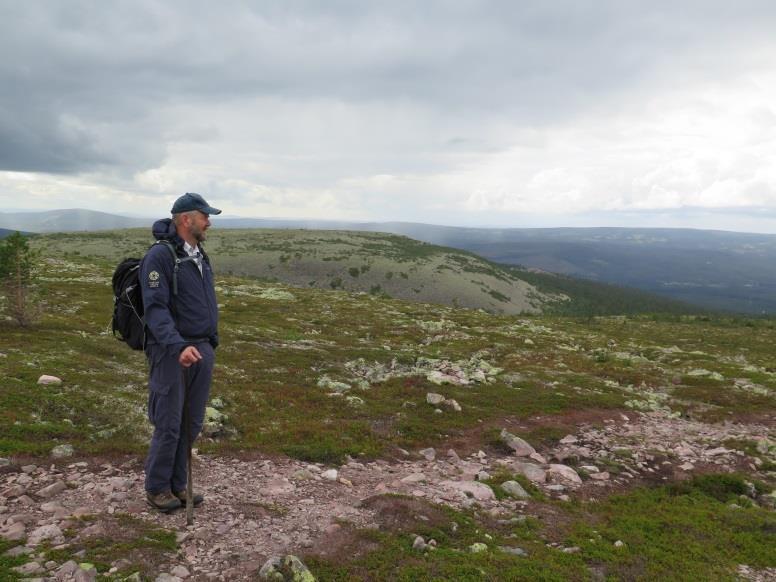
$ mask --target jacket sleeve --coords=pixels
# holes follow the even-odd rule
[[[173,298],[172,293],[173,262],[168,249],[158,245],[151,248],[142,261],[140,269],[139,280],[142,290],[145,324],[156,343],[164,346],[169,354],[176,355],[187,345],[177,329],[171,306]]]

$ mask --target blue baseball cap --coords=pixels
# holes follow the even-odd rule
[[[210,206],[202,196],[196,193],[186,193],[178,198],[173,205],[171,212],[171,214],[176,214],[196,210],[209,215],[213,214],[216,215],[221,213],[221,210]]]

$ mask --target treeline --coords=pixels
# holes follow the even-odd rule
[[[545,307],[544,312],[549,314],[580,317],[615,315],[666,314],[679,315],[701,315],[715,313],[709,310],[686,303],[662,297],[645,291],[556,274],[536,272],[524,269],[504,266],[521,279],[531,284],[544,293],[567,295],[571,300],[556,302]]]

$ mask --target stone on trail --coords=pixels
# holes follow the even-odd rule
[[[63,481],[56,481],[56,482],[38,491],[37,494],[40,497],[47,499],[51,498],[65,490],[67,487]]]
[[[603,472],[591,473],[589,476],[591,479],[599,481],[605,481],[610,479],[610,473],[605,471]]]
[[[287,479],[282,477],[277,477],[269,480],[263,489],[263,492],[269,495],[280,495],[289,493],[295,490],[295,486]]]
[[[445,401],[445,397],[443,395],[435,393],[427,393],[426,398],[427,403],[435,406]]]
[[[493,491],[489,486],[479,482],[471,481],[441,481],[440,486],[448,489],[460,492],[479,501],[491,500],[495,499],[495,495]]]
[[[46,525],[36,528],[30,535],[27,541],[27,545],[31,547],[36,546],[44,541],[49,541],[54,545],[64,543],[64,538],[63,533],[57,525]]]
[[[56,376],[50,375],[46,375],[44,374],[39,377],[37,384],[42,385],[57,384],[61,384],[62,380]]]
[[[399,480],[403,483],[409,484],[413,484],[423,482],[425,482],[427,479],[426,475],[422,473],[413,473]]]
[[[11,463],[11,461],[9,459],[0,457],[0,467],[5,467],[10,465]]]
[[[310,480],[314,478],[314,474],[308,469],[303,468],[295,471],[291,476],[292,479],[300,481],[305,481]]]
[[[568,435],[560,439],[559,443],[562,444],[573,444],[578,442],[578,438],[576,436],[572,435]]]
[[[56,501],[51,501],[53,502],[48,502],[41,504],[40,508],[42,512],[50,513],[54,513],[60,510],[65,509],[60,502]]]
[[[178,577],[183,579],[187,578],[191,575],[188,569],[182,565],[178,565],[171,570],[171,574]]]
[[[501,443],[502,442],[513,451],[516,456],[528,456],[536,452],[532,446],[524,440],[506,431],[506,429],[502,429],[500,436]]]
[[[462,411],[462,407],[460,405],[456,400],[452,399],[446,399],[443,404],[447,406],[456,412],[460,412]]]
[[[11,499],[16,497],[20,497],[26,494],[27,490],[25,486],[20,484],[16,484],[6,489],[0,493],[0,497],[1,496],[7,499]]]
[[[482,543],[476,543],[469,546],[469,551],[472,553],[480,553],[486,551],[487,551],[488,547],[486,544]]]
[[[169,573],[161,573],[156,577],[154,582],[180,582],[182,579]]]
[[[74,447],[69,444],[64,444],[54,447],[51,451],[51,456],[56,459],[69,457],[74,454]]]
[[[423,457],[428,461],[432,461],[435,460],[436,456],[436,452],[434,448],[427,448],[419,451],[419,454]]]
[[[530,494],[517,482],[512,480],[503,482],[500,486],[503,491],[512,496],[523,499],[530,498]]]
[[[24,523],[16,522],[5,528],[0,530],[0,539],[3,539],[7,541],[18,541],[22,540],[25,536],[25,527]]]
[[[338,478],[338,471],[335,469],[331,469],[326,471],[325,471],[320,475],[325,479],[331,481],[336,481]]]

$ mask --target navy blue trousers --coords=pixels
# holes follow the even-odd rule
[[[190,437],[192,443],[202,429],[213,369],[215,356],[212,346],[206,342],[195,344],[203,359],[185,370],[179,363],[177,356],[168,354],[162,345],[148,345],[146,351],[150,366],[149,383],[148,417],[154,428],[145,467],[145,490],[154,494],[166,491],[184,491],[187,483],[187,458],[188,446],[183,412],[186,387],[183,382],[184,374],[188,385],[188,398],[191,422]]]

